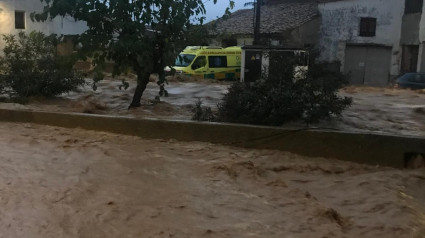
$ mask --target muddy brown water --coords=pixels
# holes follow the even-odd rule
[[[118,115],[142,118],[156,118],[167,119],[190,120],[193,114],[192,109],[199,98],[205,106],[209,106],[214,110],[232,82],[208,81],[190,81],[186,82],[176,81],[169,82],[166,88],[169,92],[169,97],[161,97],[159,102],[154,98],[158,95],[159,89],[155,82],[149,83],[142,100],[142,107],[131,110],[127,110],[135,88],[135,80],[130,78],[127,79],[130,86],[128,90],[119,90],[120,80],[107,78],[99,83],[98,90],[94,92],[88,85],[77,92],[66,94],[54,99],[36,98],[31,99],[30,103],[25,105],[0,103],[0,108],[62,112],[74,112]],[[357,87],[351,86],[340,91],[340,96],[348,96],[353,98],[353,105],[342,113],[342,117],[319,123],[311,126],[321,128],[342,131],[374,133],[385,133],[394,135],[415,136],[425,136],[425,91],[418,91],[383,88]],[[307,126],[297,121],[284,126],[295,128],[303,128]]]
[[[21,124],[0,122],[0,215],[0,237],[197,237],[350,237],[380,237],[421,238],[425,232],[425,169],[410,171],[368,166],[322,158],[310,158],[279,151],[246,149],[195,142],[181,142],[170,140],[146,140],[135,137],[77,129],[70,129],[30,124]]]

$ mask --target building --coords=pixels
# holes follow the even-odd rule
[[[80,34],[88,28],[84,22],[77,22],[73,19],[66,17],[62,18],[58,17],[52,20],[49,20],[45,22],[33,22],[30,18],[30,14],[34,12],[42,12],[44,5],[40,0],[0,0],[0,34],[15,34],[21,31],[31,32],[32,31],[39,31],[47,34],[70,35]],[[0,49],[4,44],[4,42],[0,40]]]
[[[378,86],[384,86],[401,73],[421,71],[425,70],[425,20],[423,14],[423,0],[319,0],[319,10],[321,17],[319,48],[322,61],[340,63],[340,71],[350,75],[351,84]]]
[[[294,2],[287,0],[266,1],[261,10],[260,32],[263,45],[268,45],[290,47],[308,47],[316,45],[318,41],[318,34],[320,23],[320,19],[316,2],[306,1],[307,0]],[[213,29],[209,32],[213,36],[212,45],[219,46],[230,46],[237,45],[241,46],[248,45],[252,45],[253,41],[254,23],[254,9],[243,9],[235,12],[227,19],[219,19],[208,24]]]
[[[400,68],[400,73],[413,72],[421,72],[425,71],[425,50],[424,46],[425,42],[425,15],[423,15],[424,9],[423,0],[406,0],[405,3],[404,13],[402,21],[402,25],[400,45],[402,49],[401,61]]]

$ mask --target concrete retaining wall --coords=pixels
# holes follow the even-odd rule
[[[349,133],[317,130],[291,130],[280,128],[230,124],[204,123],[185,121],[178,121],[147,119],[140,119],[121,117],[67,113],[38,112],[0,109],[0,121],[21,122],[33,123],[71,128],[79,128],[117,133],[137,136],[150,139],[174,139],[184,141],[200,141],[251,148],[264,149],[273,149],[287,151],[307,156],[333,158],[361,163],[402,168],[404,164],[404,155],[409,152],[420,153],[425,153],[425,138],[411,137],[401,137],[385,135]]]

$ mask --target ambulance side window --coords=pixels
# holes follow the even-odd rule
[[[227,67],[227,57],[225,56],[210,56],[208,57],[209,61],[209,67],[212,68],[223,68]]]
[[[198,56],[192,65],[192,69],[194,70],[204,67],[206,64],[206,57],[204,56]]]

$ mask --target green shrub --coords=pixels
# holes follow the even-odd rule
[[[296,59],[289,59],[282,56],[276,55],[271,57],[269,70],[266,78],[252,83],[242,83],[238,82],[233,84],[218,106],[218,112],[215,120],[228,122],[250,124],[279,126],[287,122],[294,121],[302,121],[308,124],[340,115],[342,111],[351,105],[351,98],[337,96],[338,90],[348,82],[342,74],[328,70],[325,64],[311,64],[307,73],[301,74],[297,74],[295,65]]]
[[[54,96],[71,91],[76,90],[79,86],[84,84],[84,78],[77,72],[73,68],[76,58],[71,56],[59,56],[57,53],[57,39],[53,36],[46,36],[40,32],[32,32],[28,34],[21,32],[17,35],[3,35],[3,39],[6,44],[3,50],[3,56],[0,57],[0,93],[12,96],[26,97],[35,96]]]
[[[216,118],[211,108],[209,107],[202,107],[202,102],[199,98],[195,104],[195,106],[192,110],[193,113],[192,120],[203,121],[215,121],[216,119]]]

